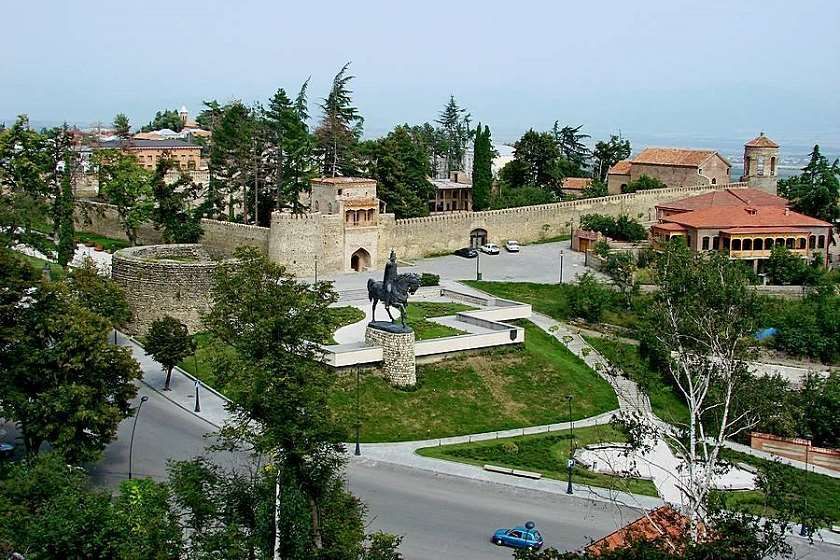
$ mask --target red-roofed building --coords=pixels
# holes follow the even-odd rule
[[[637,180],[643,175],[658,179],[669,187],[713,185],[722,185],[730,183],[731,163],[717,151],[704,149],[662,148],[648,147],[631,159],[620,161],[609,169],[607,177],[608,193],[619,194],[629,183]]]
[[[831,240],[831,224],[791,210],[786,199],[755,189],[728,189],[670,202],[656,207],[659,222],[651,227],[651,234],[654,240],[666,241],[674,237],[684,237],[689,248],[695,251],[725,251],[730,258],[750,261],[757,272],[762,270],[774,246],[783,244],[792,252],[810,260],[818,254],[824,264],[828,264],[828,246]]]
[[[664,505],[650,512],[622,528],[592,543],[585,548],[586,552],[594,556],[599,556],[604,553],[626,548],[638,541],[655,542],[665,549],[671,552],[678,552],[684,550],[685,536],[689,526],[689,518],[675,511],[669,505]]]
[[[582,177],[567,177],[562,180],[561,187],[564,194],[575,196],[581,196],[584,190],[592,185],[592,178]]]

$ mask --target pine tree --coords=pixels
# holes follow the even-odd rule
[[[352,92],[349,88],[349,82],[355,77],[346,73],[351,63],[347,62],[335,77],[329,94],[320,105],[323,115],[316,132],[319,154],[322,159],[322,171],[325,176],[352,175],[356,173],[357,167],[355,152],[362,133],[364,120],[357,108],[352,105]]]
[[[605,182],[609,168],[618,162],[629,157],[631,152],[631,149],[629,140],[623,140],[621,136],[611,135],[608,141],[605,142],[601,141],[596,143],[595,148],[592,155],[593,159],[593,167],[592,174],[594,179]]]
[[[123,140],[127,140],[130,136],[130,122],[127,116],[122,113],[118,113],[115,117],[112,124],[116,135]]]
[[[489,127],[485,125],[483,131],[480,122],[476,130],[474,145],[474,154],[472,174],[472,182],[473,210],[483,210],[489,207],[492,184],[492,147]]]
[[[567,160],[568,172],[567,176],[583,176],[590,156],[590,152],[583,141],[591,136],[581,133],[582,125],[576,127],[566,126],[559,128],[559,124],[556,120],[552,130],[557,144],[562,156]]]
[[[819,146],[815,145],[810,157],[809,164],[803,168],[801,175],[780,180],[778,186],[779,194],[791,200],[793,208],[799,212],[833,223],[840,218],[840,162],[829,163],[826,157],[821,154]]]
[[[54,202],[58,210],[57,215],[59,219],[57,245],[57,263],[64,268],[71,260],[75,252],[74,208],[75,203],[72,185],[76,166],[68,152],[68,156],[65,160],[64,170],[62,174],[60,196]]]
[[[463,170],[463,162],[467,144],[473,133],[470,127],[470,116],[464,108],[459,107],[452,94],[449,101],[439,116],[436,122],[440,125],[440,129],[447,162],[447,172]]]

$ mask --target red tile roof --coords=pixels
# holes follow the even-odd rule
[[[359,183],[357,184],[375,182],[375,180],[371,178],[353,177],[346,177],[338,176],[336,177],[322,177],[313,179],[313,182],[324,184],[348,184]]]
[[[686,231],[686,227],[682,225],[675,223],[659,223],[651,226],[656,229],[667,231]]]
[[[788,205],[788,200],[754,188],[747,188],[743,189],[727,189],[690,197],[657,205],[657,209],[690,211],[713,206],[776,206],[783,207]]]
[[[749,141],[744,145],[747,147],[755,147],[778,148],[779,145],[764,135],[764,132],[761,132],[759,136]]]
[[[688,527],[689,521],[687,517],[675,511],[667,504],[652,511],[620,529],[587,546],[584,550],[594,556],[598,556],[603,553],[625,548],[637,541],[654,541],[658,540],[673,550],[683,550],[684,535]]]
[[[634,164],[643,164],[688,167],[699,167],[707,160],[716,154],[726,161],[716,150],[673,148],[646,148],[630,161]]]
[[[800,228],[783,226],[779,226],[775,227],[754,227],[728,228],[719,232],[732,235],[745,234],[773,234],[777,233],[788,234],[800,234],[807,235],[811,232]]]
[[[563,179],[561,187],[562,189],[575,190],[582,190],[592,185],[592,179],[583,177],[567,177]]]
[[[693,228],[724,228],[747,227],[777,227],[781,226],[804,227],[832,227],[829,223],[781,207],[767,206],[752,208],[741,206],[714,206],[672,215],[663,218],[664,222],[678,223]]]
[[[608,174],[621,175],[629,175],[631,166],[630,160],[621,160],[614,165],[608,170]]]

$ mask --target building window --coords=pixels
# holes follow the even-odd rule
[[[317,212],[319,211],[319,202],[320,201],[316,200],[314,202],[314,211]]]
[[[707,235],[702,238],[702,250],[709,250],[710,239]]]
[[[825,237],[824,235],[820,235],[818,238],[817,247],[821,249],[825,247]]]
[[[793,249],[794,247],[794,239],[792,238],[786,238],[785,241],[785,246],[789,249]]]
[[[331,214],[332,214],[332,203],[328,203],[328,213]]]
[[[742,249],[746,251],[752,250],[752,239],[744,239],[742,243]]]
[[[759,238],[754,240],[753,241],[753,249],[757,251],[765,249],[764,248],[763,243],[763,239]]]
[[[713,250],[719,250],[720,246],[720,239],[718,236],[714,236],[712,242],[712,246]]]
[[[770,158],[770,174],[771,176],[775,176],[776,174],[776,158],[775,156]]]
[[[731,249],[734,251],[740,251],[741,249],[741,240],[739,239],[732,239],[731,244]]]
[[[806,249],[806,239],[804,238],[799,238],[797,239],[798,245],[798,249],[802,250]]]
[[[775,245],[779,245],[784,246],[785,244],[785,240],[782,238],[776,238],[775,241]]]
[[[759,176],[763,176],[764,174],[764,158],[762,157],[758,157],[757,162],[757,175]]]
[[[809,238],[809,248],[811,249],[815,248],[816,244],[816,236],[812,235]]]
[[[717,182],[716,178],[712,178],[711,183],[712,185],[716,185],[717,183]]]
[[[764,242],[765,250],[771,250],[774,244],[774,242],[772,238],[766,238]]]

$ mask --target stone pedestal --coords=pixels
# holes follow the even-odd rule
[[[365,340],[367,344],[383,347],[383,367],[387,380],[393,385],[399,387],[408,387],[416,385],[415,334],[411,329],[404,330],[391,328],[372,323],[367,326]]]

